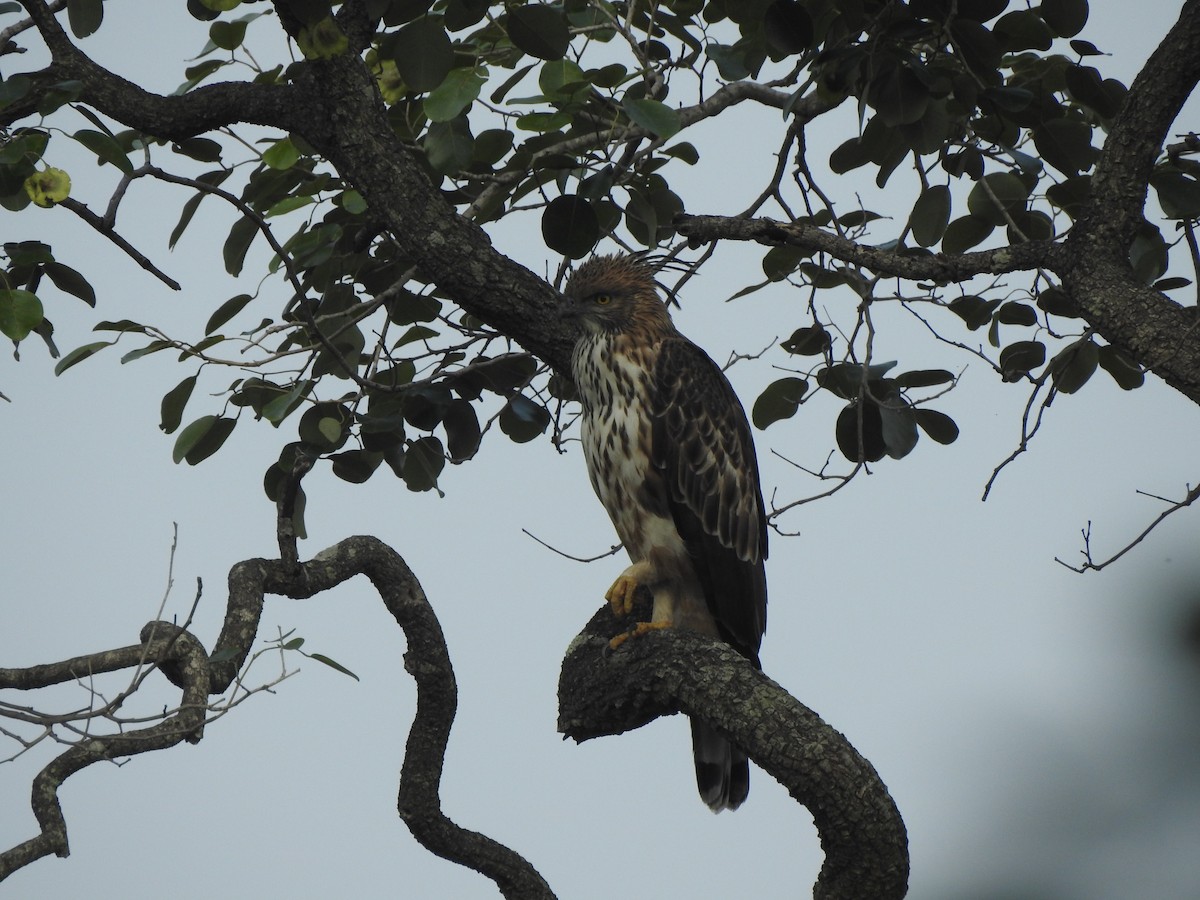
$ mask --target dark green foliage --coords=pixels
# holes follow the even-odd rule
[[[505,217],[539,225],[543,245],[518,261],[553,273],[557,257],[578,260],[616,240],[633,249],[678,250],[678,214],[718,212],[703,191],[684,196],[674,178],[684,165],[717,179],[702,151],[724,82],[771,81],[769,114],[780,130],[755,124],[755,147],[779,152],[783,164],[752,211],[857,247],[922,257],[988,252],[1005,244],[1061,240],[1087,207],[1100,144],[1125,103],[1126,87],[1104,74],[1105,51],[1079,36],[1089,16],[1086,0],[1045,0],[1033,6],[993,0],[834,3],[827,0],[689,0],[620,10],[640,48],[635,57],[605,11],[590,2],[489,4],[486,0],[377,0],[366,5],[378,28],[360,49],[403,152],[454,209],[489,229]],[[31,207],[26,181],[54,164],[53,139],[78,145],[97,163],[95,179],[147,178],[142,161],[188,176],[166,207],[167,248],[198,253],[207,237],[190,230],[200,206],[221,217],[223,269],[248,281],[212,299],[201,335],[169,336],[129,320],[101,323],[112,339],[85,343],[57,361],[60,374],[117,342],[125,363],[168,350],[196,368],[162,397],[160,426],[176,436],[175,457],[194,464],[219,449],[242,416],[284,428],[293,453],[329,459],[334,475],[356,483],[389,469],[414,491],[434,490],[446,463],[473,459],[490,431],[522,443],[545,436],[573,389],[452,297],[424,279],[418,250],[388,232],[369,183],[351,182],[295,128],[239,142],[216,129],[166,142],[118,126],[81,103],[83,85],[67,80],[37,87],[36,114],[9,130],[0,152],[0,205],[14,212]],[[761,362],[782,369],[752,403],[752,422],[761,429],[836,397],[828,434],[850,461],[907,456],[922,433],[938,443],[953,443],[958,426],[930,405],[958,382],[939,360],[899,373],[871,357],[869,309],[898,299],[948,342],[983,355],[1004,377],[1075,393],[1101,368],[1126,391],[1142,384],[1144,372],[1125,350],[1092,337],[1075,298],[1042,274],[1002,272],[992,285],[889,281],[854,256],[782,238],[763,250],[762,273],[734,295],[794,293],[798,311]],[[303,82],[307,61],[248,65],[259,31],[280,26],[277,15],[233,0],[190,0],[202,50],[182,68],[181,95],[222,78],[275,86]],[[59,293],[97,304],[89,278],[38,241],[5,243],[0,332],[19,343],[36,333],[50,346]],[[1149,185],[1170,227],[1147,221],[1135,235],[1128,263],[1139,280],[1162,291],[1186,287],[1187,279],[1165,277],[1176,236],[1200,219],[1200,171],[1187,152],[1159,159]],[[807,139],[825,124],[820,111],[837,107],[857,115],[827,160],[816,157]],[[103,26],[100,0],[70,0],[65,19],[77,37]],[[895,190],[911,207],[866,209],[855,187],[864,181]],[[283,4],[295,20],[314,28],[340,9],[320,0]],[[25,75],[0,80],[0,109],[24,102],[35,83]],[[66,130],[52,118],[66,103],[89,121]],[[282,457],[263,484],[272,494],[293,460]],[[223,384],[209,376],[244,359],[245,368]],[[797,110],[818,118],[785,136]],[[690,70],[710,79],[699,91],[680,74]],[[721,139],[747,140],[734,123]]]

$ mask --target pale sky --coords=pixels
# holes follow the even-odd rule
[[[1058,398],[1031,450],[1003,473],[986,504],[978,501],[989,474],[1015,446],[1025,394],[968,357],[932,342],[909,320],[881,311],[876,356],[913,368],[967,368],[959,388],[936,404],[960,423],[961,439],[946,448],[926,440],[904,461],[885,460],[834,498],[801,507],[782,522],[799,537],[771,537],[769,625],[762,654],[765,670],[841,732],[875,765],[906,819],[912,857],[911,898],[1026,896],[1051,899],[1192,898],[1200,879],[1195,660],[1177,654],[1177,618],[1195,599],[1197,513],[1181,511],[1125,560],[1100,574],[1075,575],[1053,561],[1076,556],[1088,520],[1098,554],[1116,551],[1162,509],[1138,491],[1178,498],[1193,483],[1200,422],[1195,406],[1157,381],[1125,394],[1100,372],[1078,395]],[[577,747],[554,732],[560,658],[625,562],[615,557],[584,566],[549,552],[522,533],[524,528],[579,557],[603,552],[616,538],[587,481],[577,444],[560,456],[546,439],[518,447],[491,433],[475,461],[443,472],[444,496],[411,493],[385,470],[358,487],[319,470],[309,477],[306,558],[349,534],[374,534],[401,552],[421,581],[445,630],[459,683],[459,708],[441,792],[448,816],[524,854],[562,898],[807,897],[822,858],[809,814],[759,769],[743,809],[714,817],[695,795],[687,726],[678,718]],[[293,655],[300,673],[209,726],[203,742],[79,773],[61,790],[73,855],[43,859],[9,878],[4,896],[130,898],[176,896],[495,898],[492,882],[424,852],[396,815],[394,794],[415,693],[400,664],[404,638],[363,579],[304,602],[269,597],[261,638],[288,630],[359,674],[360,682]],[[243,422],[219,454],[194,468],[171,463],[172,438],[157,429],[160,396],[193,369],[165,353],[120,366],[121,346],[56,377],[36,338],[22,346],[22,362],[0,355],[3,500],[0,533],[7,596],[0,621],[0,665],[20,667],[133,643],[164,597],[173,522],[180,539],[165,617],[187,615],[199,577],[205,586],[193,630],[210,649],[223,614],[225,573],[238,559],[275,555],[273,510],[261,491],[262,473],[296,429]],[[219,247],[234,216],[211,202],[173,253],[165,245],[186,194],[148,186],[131,192],[121,231],[185,288],[175,295],[61,210],[0,213],[0,238],[41,238],[93,281],[100,298],[96,311],[49,289],[44,298],[63,352],[91,340],[95,321],[129,317],[197,335],[214,307],[242,289],[220,270]],[[760,277],[761,247],[728,247],[687,286],[675,322],[715,358],[755,351],[803,322],[801,294],[781,285],[728,304],[724,299]],[[672,183],[693,212],[733,213],[762,187],[776,143],[747,141],[754,120],[741,108],[708,139],[697,168],[671,167]],[[131,54],[137,5],[108,2],[105,27],[84,45],[108,65],[169,91],[206,36],[176,5]],[[825,396],[756,436],[766,489],[785,501],[822,488],[770,451],[818,468],[831,446],[838,401]],[[1127,81],[1179,7],[1162,0],[1139,4],[1139,27],[1129,28],[1127,3],[1097,0],[1083,37],[1114,54],[1100,68]],[[46,746],[0,769],[0,844],[8,847],[35,834],[27,790],[51,751]],[[538,273],[555,263],[534,230],[490,228],[498,247]],[[784,360],[779,352],[730,371],[747,407]],[[108,172],[76,163],[75,196],[101,206]],[[87,702],[81,686],[6,701],[70,708]],[[186,419],[220,408],[196,392]],[[155,688],[142,707],[152,712],[174,696]],[[6,57],[4,75],[35,63]]]

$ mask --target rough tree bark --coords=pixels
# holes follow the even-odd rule
[[[705,719],[745,749],[757,765],[781,783],[812,815],[826,856],[812,895],[819,900],[896,900],[905,896],[909,871],[906,830],[899,812],[875,769],[834,729],[727,645],[700,635],[675,631],[648,633],[610,653],[608,640],[651,616],[651,602],[643,597],[631,615],[618,621],[607,606],[599,611],[572,643],[564,660],[559,685],[559,731],[578,742],[635,729],[659,717],[680,712]]]

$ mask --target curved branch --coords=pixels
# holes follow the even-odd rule
[[[834,729],[724,643],[682,631],[659,631],[626,642],[616,653],[607,653],[607,640],[623,627],[605,606],[572,643],[565,657],[559,684],[559,732],[578,741],[631,730],[660,716],[680,712],[700,717],[737,742],[758,765],[778,780],[813,816],[826,857],[813,893],[818,900],[888,900],[905,896],[909,868],[905,827],[895,804],[872,766]]]
[[[1200,403],[1200,316],[1136,279],[1129,261],[1129,248],[1140,224],[1150,175],[1171,125],[1200,80],[1200,0],[1187,0],[1179,18],[1136,77],[1106,140],[1093,175],[1090,202],[1065,242],[1065,264],[1057,270],[1088,323],[1107,340],[1128,349],[1138,361],[1196,403]]]
[[[294,129],[319,150],[366,199],[376,217],[385,224],[408,259],[412,260],[424,276],[466,311],[510,337],[561,372],[568,372],[575,333],[558,318],[559,295],[549,284],[528,269],[496,251],[484,229],[460,215],[435,186],[398,139],[389,124],[374,78],[360,58],[344,56],[310,62],[296,74],[305,96],[307,113]]]
[[[958,254],[900,252],[865,245],[807,223],[786,223],[764,218],[749,218],[680,214],[673,221],[679,231],[694,245],[719,240],[753,241],[770,246],[786,244],[812,252],[820,252],[844,262],[863,266],[878,275],[945,284],[965,280],[980,274],[997,274],[1046,268],[1055,270],[1062,249],[1052,241],[1034,241],[987,250]]]
[[[77,47],[63,30],[50,7],[41,0],[20,0],[52,55],[52,64],[39,72],[29,74],[35,85],[47,85],[66,80],[77,80],[82,84],[80,100],[127,126],[158,138],[179,140],[238,122],[246,122],[292,130],[303,116],[303,109],[294,86],[228,82],[204,86],[179,96],[163,96],[148,91],[97,64]],[[0,111],[0,126],[8,125],[37,112],[40,93],[36,88]]]
[[[66,824],[57,792],[67,778],[94,763],[164,749],[183,741],[198,742],[204,728],[208,678],[208,658],[196,637],[171,623],[158,621],[146,624],[141,633],[142,644],[96,655],[96,659],[85,657],[27,669],[0,670],[0,687],[32,688],[67,681],[94,671],[133,667],[151,662],[170,666],[184,694],[177,712],[153,726],[124,733],[88,737],[54,759],[35,776],[32,787],[31,806],[40,828],[38,835],[0,854],[0,881],[19,868],[52,853],[62,857],[70,855]]]
[[[366,575],[406,636],[405,669],[417,683],[417,709],[408,735],[396,808],[416,839],[433,854],[468,867],[493,880],[504,897],[514,900],[554,900],[553,892],[535,868],[520,855],[487,836],[460,827],[442,813],[439,793],[445,752],[457,704],[457,684],[440,624],[415,575],[396,551],[372,536],[349,537],[304,563],[298,561],[292,515],[300,480],[312,466],[310,461],[300,459],[278,503],[277,534],[281,559],[249,559],[236,564],[229,573],[229,604],[211,660],[198,640],[180,627],[155,621],[142,630],[142,644],[32,668],[0,671],[0,688],[34,689],[104,671],[153,665],[185,693],[178,712],[149,729],[82,740],[49,764],[34,780],[32,806],[42,830],[39,835],[0,855],[0,879],[48,853],[68,854],[66,826],[56,794],[64,779],[94,762],[170,747],[182,740],[199,741],[204,727],[208,695],[224,693],[237,678],[255,640],[267,592],[301,600],[329,590],[358,575]]]

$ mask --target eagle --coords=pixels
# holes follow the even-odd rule
[[[692,630],[723,640],[761,669],[758,655],[766,622],[766,584],[767,530],[756,456],[747,416],[724,372],[705,352],[676,329],[654,281],[662,263],[637,255],[596,256],[579,265],[564,290],[563,315],[580,329],[572,354],[572,372],[582,405],[582,445],[591,483],[632,562],[605,595],[617,616],[630,613],[637,588],[643,585],[653,596],[652,621],[638,624],[631,635],[666,626]],[[748,795],[749,769],[746,755],[705,722],[691,719],[696,780],[701,798],[715,812],[739,807]]]

